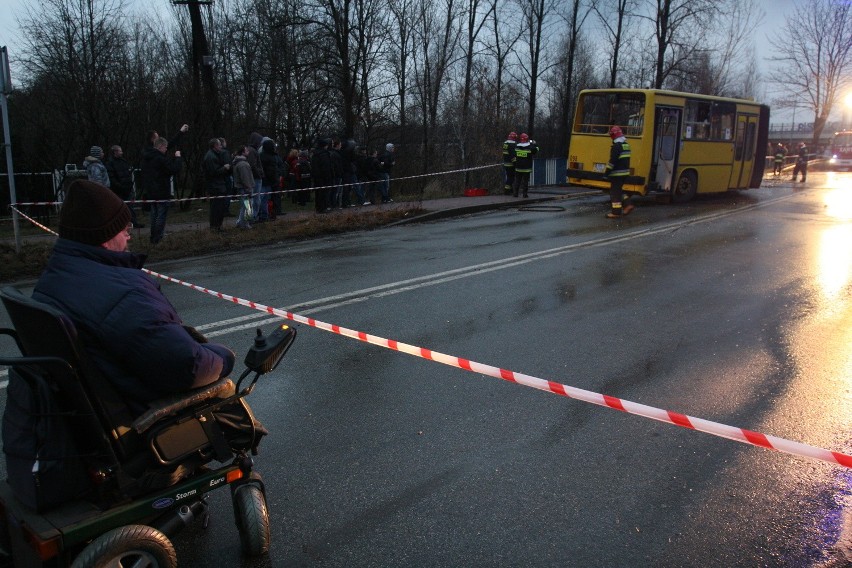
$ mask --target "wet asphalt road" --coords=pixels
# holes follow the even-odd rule
[[[847,453],[851,452],[849,412],[852,387],[852,174],[816,174],[804,186],[770,180],[759,190],[698,199],[687,205],[640,204],[631,216],[617,222],[606,220],[603,196],[559,201],[559,210],[506,210],[151,267],[168,275],[216,290],[365,332],[608,395]],[[274,541],[267,559],[242,560],[227,491],[212,492],[213,516],[207,532],[195,527],[174,538],[181,566],[439,567],[508,566],[838,566],[849,545],[852,470],[749,446],[561,397],[387,350],[298,324],[299,336],[283,363],[260,383],[249,401],[270,432],[255,463],[267,485]],[[166,282],[162,287],[189,324],[244,353],[263,314]]]

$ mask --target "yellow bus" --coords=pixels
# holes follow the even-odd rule
[[[769,107],[753,101],[651,89],[592,89],[581,91],[578,99],[569,148],[567,179],[569,184],[609,190],[609,182],[604,175],[611,144],[608,132],[613,124],[621,127],[631,147],[631,170],[624,187],[625,192],[643,195],[660,195],[677,202],[686,202],[698,194],[760,187],[765,163],[764,151],[768,141]]]

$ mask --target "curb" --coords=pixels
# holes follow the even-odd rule
[[[598,195],[600,191],[588,191],[568,195],[562,194],[544,197],[521,199],[496,203],[486,203],[478,205],[474,205],[430,211],[412,218],[404,219],[385,225],[386,227],[397,226],[405,224],[434,221],[443,219],[497,209],[521,207],[525,205],[553,201],[558,201],[575,198]]]

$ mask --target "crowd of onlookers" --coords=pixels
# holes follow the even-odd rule
[[[210,229],[221,232],[226,217],[231,215],[231,202],[239,205],[236,227],[250,229],[252,224],[273,220],[283,213],[282,200],[286,198],[299,206],[305,206],[312,200],[316,213],[325,213],[335,209],[392,202],[390,195],[390,178],[395,162],[395,145],[387,143],[382,152],[359,145],[352,139],[319,138],[312,149],[293,148],[284,152],[274,140],[252,131],[245,145],[240,145],[232,153],[224,138],[212,138],[202,162],[202,173],[210,206]],[[155,245],[163,238],[172,192],[172,179],[184,166],[179,143],[189,128],[185,123],[176,134],[167,140],[154,131],[149,132],[147,143],[143,150],[137,178],[132,165],[124,158],[121,146],[111,146],[106,157],[101,147],[93,145],[84,161],[88,179],[110,188],[123,200],[143,199],[150,208],[150,242]],[[131,206],[133,227],[145,227],[138,222],[136,208]]]

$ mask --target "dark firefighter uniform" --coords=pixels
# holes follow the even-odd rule
[[[538,148],[534,141],[529,140],[528,134],[521,134],[520,141],[515,148],[514,166],[515,176],[513,186],[513,196],[517,197],[520,191],[525,199],[528,196],[529,177],[532,170],[533,156],[538,152]]]
[[[807,145],[803,142],[799,143],[798,153],[794,168],[792,180],[795,182],[800,172],[801,174],[801,182],[805,182],[806,180],[809,155]]]
[[[786,155],[787,151],[781,143],[778,143],[775,150],[774,159],[774,175],[780,175],[782,170]]]
[[[513,163],[517,141],[517,133],[511,132],[502,146],[502,162],[504,174],[504,193],[507,195],[512,192],[515,174],[514,163]]]
[[[616,218],[629,213],[633,210],[633,205],[624,205],[623,186],[626,178],[630,172],[630,164],[631,150],[619,126],[613,126],[610,130],[610,135],[613,140],[605,174],[611,183],[610,196],[611,211],[607,214],[607,218]]]

